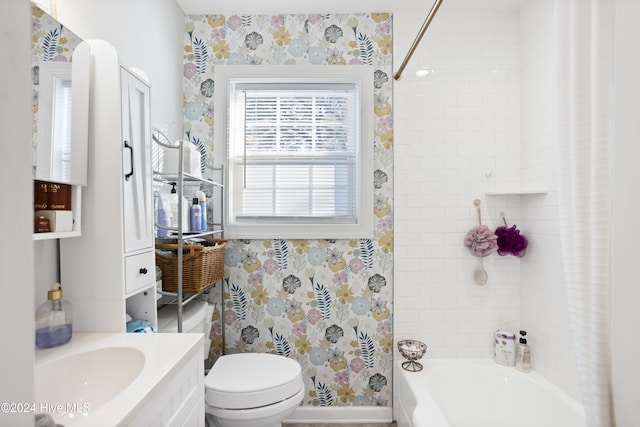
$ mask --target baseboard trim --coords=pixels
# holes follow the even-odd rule
[[[284,421],[286,423],[296,422],[297,423],[342,423],[346,424],[355,423],[389,423],[393,421],[393,412],[391,407],[375,407],[369,406],[347,407],[318,407],[302,406],[297,408],[293,414]]]

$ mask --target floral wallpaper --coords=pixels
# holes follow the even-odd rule
[[[349,240],[229,240],[225,254],[224,303],[216,313],[212,329],[212,359],[221,354],[224,340],[224,352],[269,352],[293,358],[301,364],[306,388],[305,406],[391,406],[393,343],[392,333],[393,257],[392,165],[393,158],[392,95],[392,15],[385,13],[361,14],[190,16],[186,20],[184,60],[184,117],[185,137],[200,149],[205,166],[213,166],[214,119],[215,66],[220,64],[273,65],[289,66],[314,64],[323,65],[366,64],[374,67],[375,102],[373,114],[375,118],[374,170],[375,205],[372,214],[376,220],[375,238],[371,239]]]
[[[33,165],[36,165],[35,154],[37,149],[38,137],[38,128],[37,119],[39,108],[39,66],[44,62],[71,62],[71,57],[76,46],[82,42],[82,39],[62,25],[54,18],[36,6],[32,6],[31,11],[32,38],[31,42],[32,64],[32,80],[33,84],[32,99],[32,143],[34,155]]]

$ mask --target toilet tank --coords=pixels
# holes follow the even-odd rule
[[[205,328],[205,321],[208,303],[205,301],[192,301],[183,307],[182,324],[182,333],[204,333],[207,339]],[[157,315],[158,332],[163,333],[177,333],[177,305],[170,304],[165,306],[158,310]]]

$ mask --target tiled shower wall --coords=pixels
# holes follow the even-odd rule
[[[425,36],[403,79],[395,84],[395,255],[395,340],[414,337],[430,345],[430,357],[493,357],[492,332],[506,322],[514,330],[525,329],[529,332],[534,369],[577,399],[579,394],[569,327],[560,248],[557,192],[555,186],[555,140],[553,134],[553,0],[525,1],[521,10],[500,10],[442,9]],[[472,271],[477,263],[462,245],[463,237],[476,219],[472,203],[476,197],[482,200],[484,222],[493,228],[501,224],[503,211],[510,226],[514,222],[530,242],[527,254],[520,260],[493,254],[484,260],[490,279],[483,288],[473,284]],[[421,23],[424,13],[417,11],[413,15],[396,13],[394,63],[399,64]],[[485,195],[485,191],[502,189],[541,188],[547,193],[536,195]],[[431,73],[422,78],[414,76],[419,67]]]
[[[391,406],[392,341],[393,237],[392,220],[393,150],[391,51],[391,15],[384,13],[367,14],[188,16],[186,22],[184,74],[185,136],[200,149],[206,164],[219,166],[224,160],[211,155],[215,145],[226,143],[213,140],[213,126],[226,125],[214,123],[213,104],[216,65],[227,64],[252,66],[262,64],[287,66],[306,65],[370,65],[374,74],[374,141],[365,142],[374,145],[374,209],[370,214],[375,216],[374,238],[356,240],[301,240],[282,240],[276,236],[271,240],[230,240],[225,251],[225,286],[224,305],[218,313],[222,320],[215,323],[213,331],[213,353],[221,354],[223,327],[225,353],[252,351],[275,353],[296,359],[302,366],[306,391],[303,406]]]
[[[414,338],[425,342],[429,348],[427,356],[441,358],[493,358],[493,332],[504,324],[514,329],[519,327],[519,303],[520,259],[493,254],[483,260],[488,274],[488,284],[477,286],[473,280],[473,272],[479,262],[463,244],[465,234],[479,221],[472,201],[477,198],[482,202],[482,222],[493,229],[500,224],[499,212],[504,211],[508,221],[526,230],[526,224],[521,224],[519,201],[485,196],[485,190],[501,184],[517,184],[520,175],[519,52],[517,12],[450,10],[443,7],[427,32],[402,79],[395,83],[395,172],[395,340]],[[422,22],[425,12],[416,10],[414,14],[396,15],[394,63],[399,64]],[[415,77],[417,68],[426,71],[425,77]]]

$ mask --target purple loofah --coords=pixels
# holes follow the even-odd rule
[[[498,248],[497,240],[498,236],[485,225],[479,225],[472,228],[465,237],[465,246],[469,247],[472,254],[479,257],[485,257],[496,251]]]
[[[515,224],[508,228],[504,219],[505,225],[496,228],[495,233],[498,237],[497,241],[498,249],[497,251],[499,255],[504,256],[510,254],[522,258],[526,253],[528,242],[525,236],[521,235]]]

